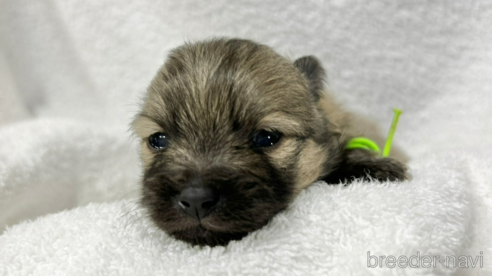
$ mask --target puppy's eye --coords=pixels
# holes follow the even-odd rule
[[[148,143],[150,146],[151,147],[158,150],[162,150],[163,149],[167,146],[168,142],[166,137],[164,133],[155,133],[148,137]]]
[[[268,147],[272,146],[277,143],[280,139],[281,135],[279,132],[272,132],[264,130],[262,130],[257,133],[256,134],[253,138],[254,145],[257,147]]]

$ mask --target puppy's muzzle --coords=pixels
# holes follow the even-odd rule
[[[178,205],[181,210],[186,214],[196,219],[200,220],[212,213],[218,204],[220,200],[220,195],[212,190],[213,189],[202,187],[188,187],[183,190],[179,196],[178,201]]]

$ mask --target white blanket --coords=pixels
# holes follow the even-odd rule
[[[492,129],[489,119],[492,115],[492,3],[474,0],[473,5],[458,1],[320,1],[288,3],[281,1],[202,2],[189,0],[177,1],[122,1],[0,0],[0,203],[0,230],[7,228],[0,236],[0,275],[270,275],[492,275],[492,170]],[[225,247],[199,248],[174,240],[153,226],[137,203],[140,172],[135,146],[127,129],[150,80],[165,58],[167,51],[183,42],[218,35],[245,37],[265,43],[292,58],[313,54],[320,58],[327,69],[330,88],[347,108],[375,121],[380,129],[387,130],[392,116],[391,107],[400,107],[403,111],[394,141],[410,158],[409,167],[414,179],[401,183],[356,183],[346,187],[317,183],[303,191],[288,210],[278,215],[265,227]],[[413,258],[407,266],[390,261]]]

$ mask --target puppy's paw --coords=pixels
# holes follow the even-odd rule
[[[352,181],[355,179],[364,179],[368,180],[375,179],[381,181],[400,181],[408,179],[407,171],[407,167],[403,164],[396,160],[391,158],[382,158],[376,157],[370,152],[366,150],[356,149],[354,150],[348,150],[344,153],[343,158],[336,170],[335,170],[324,179],[329,183],[338,183],[341,181]]]
[[[362,162],[353,166],[353,170],[363,170],[361,171],[354,171],[353,173],[356,175],[364,175],[365,179],[369,178],[376,179],[380,181],[387,181],[385,180],[394,181],[401,181],[407,179],[407,174],[406,176],[407,169],[405,165],[393,159],[389,158],[376,158],[373,160],[367,160],[367,162]]]

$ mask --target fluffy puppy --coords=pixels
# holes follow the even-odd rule
[[[171,52],[166,62],[151,83],[141,111],[133,122],[133,128],[141,140],[141,156],[144,166],[142,202],[157,226],[176,238],[193,244],[214,246],[224,245],[264,226],[275,215],[286,208],[297,194],[316,180],[324,180],[334,184],[357,178],[370,178],[382,180],[405,180],[405,166],[394,159],[376,157],[369,151],[343,149],[354,132],[348,115],[342,111],[324,91],[324,71],[318,60],[312,56],[304,57],[292,62],[274,52],[271,48],[248,40],[236,39],[213,39],[179,47]]]

